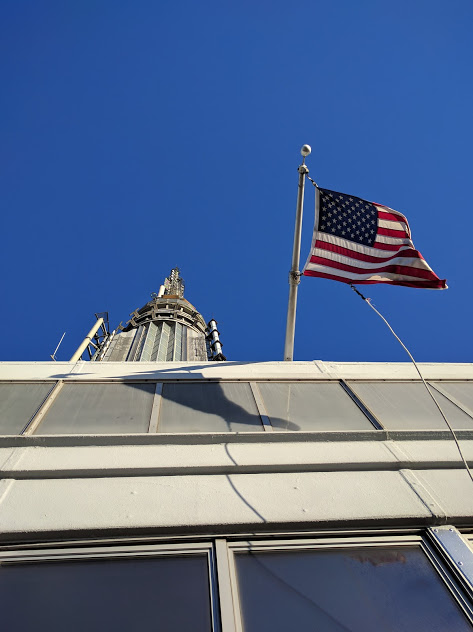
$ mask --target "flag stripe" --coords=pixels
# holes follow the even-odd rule
[[[319,240],[346,248],[351,250],[355,253],[366,253],[375,256],[383,256],[381,250],[397,251],[402,248],[413,247],[411,240],[402,240],[383,237],[379,239],[387,240],[395,243],[388,243],[384,244],[379,241],[375,242],[374,247],[365,246],[350,240],[325,233],[320,231],[316,231],[317,240]]]
[[[384,274],[382,279],[362,280],[352,280],[346,277],[343,277],[323,272],[306,270],[304,273],[305,276],[310,276],[324,278],[339,281],[349,284],[369,284],[386,283],[408,287],[432,289],[446,289],[446,285],[445,281],[438,280],[434,281],[423,281],[421,280],[409,281],[401,279],[394,279],[384,278],[388,276]]]
[[[348,272],[335,266],[309,262],[306,269],[313,271],[320,271],[339,276],[343,276],[355,282],[359,279],[360,280],[373,279],[386,276],[389,279],[394,280],[401,276],[407,278],[407,280],[412,281],[418,280],[416,274],[399,274],[395,271],[391,271],[386,273],[378,274],[378,270],[367,270],[359,269],[355,272],[350,271],[349,275],[344,272]],[[422,278],[418,279],[422,281]]]
[[[374,205],[377,207],[378,213],[378,217],[381,219],[390,219],[394,221],[399,221],[404,222],[407,226],[408,224],[406,217],[401,213],[387,207],[383,207],[377,204]]]
[[[406,266],[390,263],[388,265],[373,267],[372,264],[364,264],[360,267],[347,264],[341,261],[337,261],[314,255],[311,258],[309,266],[311,270],[313,265],[320,265],[326,268],[330,268],[356,274],[360,272],[360,270],[364,270],[366,274],[381,273],[381,272],[394,273],[398,275],[408,276],[414,278],[434,280],[435,276],[431,270],[427,268],[416,266]],[[422,260],[417,260],[418,263],[422,264]]]
[[[377,237],[376,242],[395,245],[404,244],[411,245],[409,246],[413,247],[413,244],[411,240],[407,238],[395,237],[386,236],[377,234]]]
[[[368,250],[378,253],[376,255],[360,253],[362,252],[356,253],[356,259],[358,260],[381,264],[388,258],[392,257],[392,251],[383,251],[372,248]],[[315,248],[335,253],[349,257],[353,257],[355,251],[341,246],[318,239],[315,244]],[[402,246],[402,249],[397,252],[396,257],[412,257],[412,249],[406,246]]]
[[[378,215],[379,219],[384,220],[396,221],[397,222],[402,221],[406,223],[404,216],[397,215],[391,212],[389,212],[385,211],[380,208],[378,208]]]
[[[394,252],[392,251],[398,251],[399,247],[399,246],[395,244],[383,243],[380,241],[376,241],[374,245],[376,249],[381,250]],[[409,244],[405,244],[405,247],[410,247]]]
[[[378,229],[377,234],[391,237],[402,238],[409,238],[409,235],[403,230],[397,230],[386,228],[379,226]]]
[[[397,230],[400,230],[406,233],[407,237],[411,238],[410,237],[410,234],[407,225],[401,222],[397,222],[389,220],[390,221],[381,219],[378,218],[378,226],[380,227]]]
[[[358,258],[356,261],[357,267],[368,270],[369,269],[375,270],[387,265],[395,265],[432,271],[423,258],[416,256],[417,251],[409,251],[410,256],[391,257],[387,260],[378,260],[374,262],[362,260]],[[318,258],[343,264],[353,266],[355,260],[351,257],[328,251],[315,247],[309,261],[314,262],[314,258]]]

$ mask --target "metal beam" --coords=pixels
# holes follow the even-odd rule
[[[92,339],[104,322],[104,318],[99,318],[89,332],[81,344],[71,358],[69,362],[74,362],[78,361],[87,347],[92,343]]]

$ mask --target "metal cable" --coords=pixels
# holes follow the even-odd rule
[[[306,176],[311,183],[313,184],[315,188],[319,188],[316,182],[310,177],[306,174]]]
[[[401,345],[408,355],[413,363],[418,374],[440,413],[450,431],[456,445],[461,458],[470,478],[473,483],[473,476],[471,471],[461,449],[460,445],[454,430],[432,392],[429,386],[422,375],[413,356],[382,314],[372,305],[370,298],[366,298],[359,290],[355,288],[353,284],[349,285],[355,293],[359,295],[371,308],[385,323],[391,332]]]

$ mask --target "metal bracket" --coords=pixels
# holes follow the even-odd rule
[[[302,275],[302,273],[298,271],[291,271],[293,270],[289,271],[289,284],[294,285],[299,285],[300,283],[300,278]]]
[[[431,538],[437,545],[450,559],[454,566],[462,576],[465,581],[473,588],[473,551],[456,528],[450,525],[432,527],[427,530]]]

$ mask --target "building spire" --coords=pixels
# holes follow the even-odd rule
[[[183,298],[184,294],[184,281],[180,275],[180,270],[178,267],[174,267],[171,271],[169,276],[164,280],[165,294],[168,295],[174,295]]]

